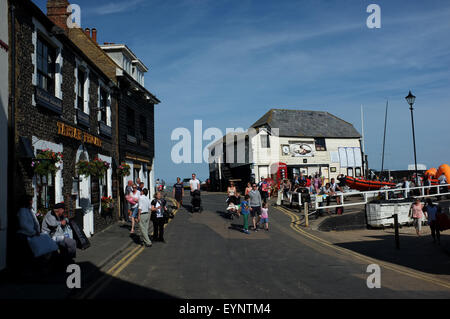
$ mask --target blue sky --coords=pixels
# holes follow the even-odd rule
[[[96,1],[74,0],[82,9],[82,27],[97,28],[99,42],[126,43],[150,69],[146,76],[146,87],[163,102],[156,107],[156,176],[172,182],[176,176],[188,177],[194,170],[202,180],[208,176],[207,164],[173,164],[170,157],[171,148],[176,142],[170,140],[171,131],[179,126],[193,130],[194,119],[203,119],[203,127],[217,127],[224,131],[228,127],[248,127],[271,108],[284,108],[328,111],[351,123],[361,132],[360,105],[364,106],[366,147],[370,168],[381,168],[381,158],[385,105],[388,98],[390,107],[388,122],[385,165],[388,169],[406,169],[414,160],[413,155],[410,111],[404,99],[410,88],[417,97],[415,107],[416,138],[418,162],[433,168],[450,161],[450,39],[450,1],[398,1],[310,0],[282,1],[218,0]],[[375,3],[381,7],[381,29],[370,29],[366,27],[367,5]],[[34,0],[45,12],[45,0]]]

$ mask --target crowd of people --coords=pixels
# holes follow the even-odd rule
[[[150,200],[149,195],[149,190],[143,186],[145,184],[138,179],[136,184],[129,180],[125,190],[126,212],[123,217],[125,222],[131,222],[131,227],[130,234],[135,234],[136,225],[139,225],[139,228],[142,242],[145,247],[152,247],[152,242],[161,242],[165,243],[164,234],[164,225],[167,223],[170,216],[169,210],[167,206],[167,202],[163,197],[162,192],[158,190],[155,193],[153,200]],[[150,220],[153,225],[153,235],[149,237],[149,230]]]

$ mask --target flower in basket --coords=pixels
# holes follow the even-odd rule
[[[118,168],[118,172],[119,176],[125,177],[130,175],[130,171],[131,167],[127,164],[126,163],[122,163]]]
[[[31,166],[36,174],[45,176],[51,173],[55,173],[59,169],[57,165],[61,162],[63,157],[61,152],[54,152],[49,149],[45,149],[36,155],[36,159],[32,160]]]
[[[105,196],[101,198],[101,205],[103,210],[105,210],[110,209],[114,207],[114,201],[111,196],[109,196],[107,197]]]
[[[110,165],[109,163],[98,158],[94,158],[93,162],[92,163],[92,175],[97,176],[104,176],[104,175],[107,171],[109,169]]]
[[[78,175],[83,175],[87,177],[91,176],[92,174],[92,166],[90,162],[85,160],[81,160],[77,163],[76,164],[76,168],[78,171]]]

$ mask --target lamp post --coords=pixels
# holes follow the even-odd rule
[[[410,106],[411,115],[412,127],[413,140],[414,154],[415,168],[416,182],[416,186],[418,185],[418,181],[417,162],[416,154],[415,135],[414,123],[413,112],[413,106],[416,97],[409,91],[409,94],[405,98],[407,102]]]

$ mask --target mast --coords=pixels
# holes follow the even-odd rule
[[[363,106],[361,103],[361,113],[362,137],[361,143],[362,149],[362,164],[363,176],[366,177],[367,177],[368,171],[368,167],[367,162],[365,159],[366,155],[365,154],[365,148],[364,129],[364,117],[363,110]],[[366,169],[367,167],[367,171]]]
[[[364,131],[364,119],[363,110],[363,106],[361,103],[361,115],[362,131],[362,151],[364,155],[365,153],[365,148]]]
[[[384,163],[385,145],[386,130],[387,120],[388,105],[388,101],[387,99],[386,104],[385,118],[384,131],[383,145],[382,158],[382,163],[380,175],[380,179],[382,176],[382,175],[384,168]]]

